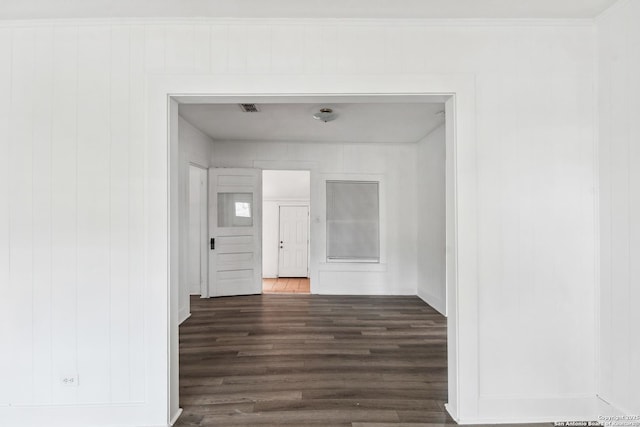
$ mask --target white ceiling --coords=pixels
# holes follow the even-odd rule
[[[180,104],[179,113],[183,118],[215,140],[311,142],[374,142],[379,143],[416,142],[440,125],[444,120],[443,116],[436,113],[444,111],[444,103],[337,103],[319,104],[297,103],[263,104],[258,103],[259,113],[244,113],[238,104]],[[326,123],[316,120],[311,116],[322,107],[331,107],[338,115],[338,119]]]
[[[0,19],[64,18],[147,17],[222,17],[245,18],[431,18],[435,19],[476,18],[593,18],[617,0],[325,0],[321,1],[311,0],[1,0]]]

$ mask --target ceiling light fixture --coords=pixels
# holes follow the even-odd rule
[[[327,122],[335,120],[337,117],[337,113],[334,112],[333,109],[329,108],[321,108],[319,112],[315,113],[313,116],[314,119],[322,121],[326,123]]]

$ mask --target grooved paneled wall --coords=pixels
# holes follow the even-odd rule
[[[0,260],[3,327],[2,342],[9,344],[0,367],[6,385],[0,387],[0,402],[14,404],[62,404],[144,401],[144,259],[144,102],[144,29],[83,26],[79,27],[37,26],[1,29],[0,94],[2,105],[0,132],[2,168],[2,195],[0,213],[2,256]],[[63,387],[61,377],[79,374],[80,387]]]
[[[479,271],[478,332],[480,337],[479,392],[487,406],[481,406],[476,418],[494,418],[502,399],[571,398],[595,395],[593,351],[594,335],[594,108],[594,28],[590,22],[320,21],[309,20],[265,21],[72,21],[0,24],[0,341],[0,418],[15,426],[39,423],[35,414],[44,414],[50,426],[100,424],[160,425],[167,420],[167,403],[148,400],[151,378],[161,378],[167,372],[149,371],[145,359],[167,352],[147,335],[164,325],[154,325],[147,296],[166,291],[166,284],[145,281],[145,221],[157,214],[146,209],[155,193],[146,190],[147,75],[166,74],[245,74],[248,82],[261,75],[349,75],[462,74],[475,76],[479,247],[477,251]],[[79,375],[79,387],[63,387],[61,377]],[[51,412],[20,405],[53,405]]]

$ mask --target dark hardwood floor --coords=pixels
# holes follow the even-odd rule
[[[446,319],[416,297],[281,295],[264,295],[205,299],[194,297],[191,301],[192,316],[180,326],[180,405],[185,410],[175,426],[339,426],[360,427],[439,426],[456,423],[445,413],[444,404],[447,399]]]

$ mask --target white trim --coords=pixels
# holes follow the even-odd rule
[[[180,260],[180,221],[179,192],[180,175],[179,126],[178,103],[168,97],[164,97],[164,104],[165,128],[167,132],[166,140],[173,143],[166,143],[165,151],[165,158],[158,156],[158,160],[163,159],[165,171],[157,164],[158,172],[163,173],[166,191],[165,218],[157,214],[159,208],[151,203],[160,201],[151,196],[147,196],[149,203],[147,213],[154,218],[162,218],[166,221],[162,225],[166,229],[167,238],[164,249],[161,253],[168,263],[166,270],[167,280],[170,285],[167,294],[168,299],[164,302],[168,315],[167,340],[179,334],[179,326]],[[179,409],[178,401],[173,402],[171,396],[179,396],[179,370],[169,370],[164,390],[167,402],[165,420],[171,420],[172,412]],[[153,249],[160,251],[160,248],[148,248],[149,257],[147,266],[150,279],[146,286],[150,286],[154,281],[153,277],[161,264],[154,262],[151,256]],[[166,345],[167,364],[174,359],[177,363],[179,348]],[[147,393],[157,393],[159,398],[163,390],[149,389]],[[147,229],[150,234],[155,233],[149,224]],[[151,159],[154,153],[147,152],[147,159]],[[147,149],[151,149],[152,142],[147,141]],[[148,168],[152,167],[151,160],[148,160]],[[153,190],[153,183],[149,182],[149,188]],[[147,241],[152,244],[151,235]],[[148,225],[151,218],[148,218]]]
[[[247,96],[240,96],[227,93],[215,96],[208,95],[196,96],[184,93],[176,93],[171,96],[181,104],[198,105],[198,104],[239,103],[247,102],[247,98],[263,104],[300,103],[349,103],[353,104],[364,103],[381,103],[388,102],[389,95],[371,94],[366,93],[362,94],[357,93],[341,94],[337,93],[317,94],[304,94],[288,93],[284,96],[270,93],[266,94],[255,94]],[[445,102],[449,98],[451,94],[441,93],[397,93],[393,95],[401,98],[402,103],[411,104],[411,103],[430,104],[436,103],[441,104]],[[388,144],[414,144],[412,143],[388,142]],[[234,143],[239,142],[251,142],[253,141],[233,140]],[[327,143],[323,141],[308,141],[313,142]],[[267,162],[278,162],[275,160],[271,160]],[[366,142],[368,145],[372,142]],[[354,141],[347,141],[351,143]]]
[[[333,272],[353,272],[357,271],[368,272],[386,272],[388,269],[386,263],[374,262],[365,262],[361,261],[357,262],[347,261],[342,262],[338,261],[331,261],[327,262],[319,262],[320,271]]]
[[[204,171],[205,179],[203,184],[204,188],[205,201],[204,205],[207,210],[207,215],[205,215],[206,229],[205,235],[206,235],[201,248],[204,254],[208,254],[209,246],[209,237],[208,210],[209,184],[208,180],[209,168],[208,166],[203,166],[195,161],[187,159],[188,161],[188,168],[194,167]],[[208,276],[208,256],[204,256],[207,262],[201,263],[201,275],[199,293],[192,295],[188,281],[186,286],[189,290],[189,296],[194,295],[199,295],[203,298],[207,297],[209,277]],[[190,185],[190,174],[188,180],[188,185]],[[203,276],[202,272],[203,268],[205,272]],[[190,311],[190,299],[188,306]],[[189,221],[187,218],[186,222],[188,225]],[[188,210],[187,208],[187,215],[189,215]],[[187,319],[185,318],[180,323]]]
[[[205,24],[216,25],[266,25],[281,26],[286,25],[297,26],[301,25],[344,26],[392,26],[405,27],[409,26],[424,27],[519,27],[582,27],[594,25],[595,20],[607,14],[611,8],[589,18],[458,18],[454,19],[444,18],[234,18],[212,17],[144,17],[126,18],[122,17],[112,18],[67,18],[0,20],[0,28],[55,26],[87,26],[104,25],[108,26],[129,25],[190,25],[194,24],[201,25]]]
[[[632,1],[630,0],[616,0],[613,4],[603,11],[598,14],[594,19],[594,23],[597,24],[602,20],[607,18],[610,14],[614,13],[620,8],[622,8]]]
[[[279,203],[279,205],[289,206],[298,205],[309,206],[310,204],[310,199],[295,199],[277,198],[273,198],[269,197],[271,198],[263,198],[263,201]]]
[[[11,426],[50,426],[83,427],[96,424],[96,420],[100,420],[101,425],[121,425],[124,419],[132,426],[148,426],[149,422],[146,416],[147,412],[148,402],[134,403],[93,404],[71,404],[50,406],[42,405],[28,405],[22,406],[16,405],[6,406],[12,410],[3,412],[2,425]],[[166,427],[166,424],[159,424],[157,420],[151,427]],[[71,409],[74,416],[69,416]]]
[[[446,411],[449,415],[456,423],[460,424],[460,420],[459,420],[457,408],[453,405],[449,403],[444,403],[444,407]]]
[[[594,91],[593,95],[594,99],[592,112],[593,132],[593,190],[594,194],[593,207],[594,219],[593,217],[594,237],[594,266],[593,270],[594,276],[594,307],[593,309],[595,334],[594,341],[594,381],[596,396],[601,389],[602,382],[600,377],[601,369],[600,363],[601,357],[601,249],[600,198],[600,120],[599,85],[600,81],[599,77],[599,65],[600,61],[599,50],[599,45],[597,42],[597,24],[593,31],[594,44],[593,61]]]
[[[446,301],[427,292],[421,291],[419,288],[416,295],[428,305],[447,318],[446,307]]]
[[[191,160],[188,158],[187,157],[187,162],[189,166],[191,166],[199,168],[207,172],[208,172],[209,167],[208,166],[204,166],[200,164],[195,161]]]
[[[480,398],[479,403],[479,413],[477,418],[461,418],[458,422],[462,424],[503,424],[538,423],[560,421],[598,421],[598,416],[611,415],[619,415],[618,411],[595,396],[589,395],[575,395],[571,396],[538,397],[504,398]],[[491,414],[489,417],[483,414]]]
[[[179,325],[180,325],[189,318],[190,318],[192,314],[191,312],[187,312],[181,311],[179,314]]]
[[[323,233],[320,243],[324,249],[324,253],[320,259],[322,265],[338,264],[359,265],[365,264],[367,269],[373,265],[380,264],[385,265],[387,262],[387,207],[385,203],[387,199],[385,174],[338,173],[337,173],[324,173],[320,174],[321,184],[317,203],[323,224],[326,224],[327,208],[327,181],[349,181],[374,182],[378,183],[379,215],[379,260],[333,259],[328,258],[327,237],[327,232]],[[350,271],[350,267],[341,266],[342,271]]]
[[[169,426],[172,427],[177,421],[183,412],[183,408],[179,408],[177,412],[174,415],[169,422]]]
[[[459,305],[458,261],[457,256],[458,247],[451,242],[457,242],[457,227],[455,219],[457,217],[456,202],[457,196],[455,178],[457,172],[456,167],[456,129],[458,125],[456,118],[456,98],[452,97],[445,104],[445,138],[446,142],[445,169],[446,250],[446,294],[448,319],[447,324],[447,350],[448,367],[452,365],[456,367],[456,371],[448,370],[448,401],[445,407],[453,419],[458,421],[460,414],[461,389],[460,385],[461,381],[458,371],[460,364],[460,342],[458,330],[460,322]],[[479,350],[477,340],[475,344],[476,377],[479,375]],[[471,386],[471,393],[475,393],[472,398],[477,400],[480,388]],[[475,314],[471,312],[470,319],[477,323],[477,314],[478,308],[476,301]],[[476,327],[475,332],[477,338],[478,331]]]
[[[309,171],[311,175],[311,181],[314,174],[317,174],[318,166],[318,162],[292,160],[256,160],[252,163],[254,168],[263,170],[276,170]]]
[[[613,415],[636,415],[637,411],[627,408],[614,405],[602,397],[598,395],[596,395],[597,399],[602,402],[602,407],[609,407],[610,411]]]
[[[177,333],[159,333],[163,325],[170,331],[168,320],[177,301],[169,300],[171,289],[178,285],[170,280],[162,266],[170,259],[168,255],[177,248],[166,237],[170,222],[176,222],[168,213],[170,201],[168,189],[174,187],[175,174],[169,154],[175,141],[169,138],[169,130],[166,125],[169,104],[175,94],[194,96],[203,95],[216,98],[219,103],[226,103],[229,97],[280,96],[286,98],[302,99],[305,94],[309,96],[334,96],[341,93],[360,96],[385,96],[387,102],[400,102],[408,97],[412,99],[449,95],[447,103],[449,123],[455,123],[455,133],[448,132],[447,143],[454,153],[453,175],[456,181],[450,190],[455,208],[449,213],[456,230],[452,257],[447,257],[451,268],[456,272],[447,283],[448,293],[454,296],[449,303],[448,335],[453,357],[449,366],[450,401],[449,408],[457,416],[461,414],[467,419],[477,418],[478,399],[477,260],[477,178],[475,120],[475,79],[473,75],[450,74],[427,75],[401,74],[394,75],[262,75],[249,77],[240,75],[157,75],[148,77],[148,132],[147,145],[149,198],[148,202],[149,276],[148,283],[165,283],[168,292],[156,292],[150,305],[150,318],[161,317],[160,321],[149,328],[150,348],[164,347],[175,352],[178,346]],[[163,396],[169,404],[169,375],[178,369],[177,359],[168,360],[157,356],[150,363],[150,375],[157,383],[150,393],[154,399]],[[312,181],[318,179],[312,167]],[[161,366],[167,374],[161,379]],[[159,310],[164,307],[164,316]]]

